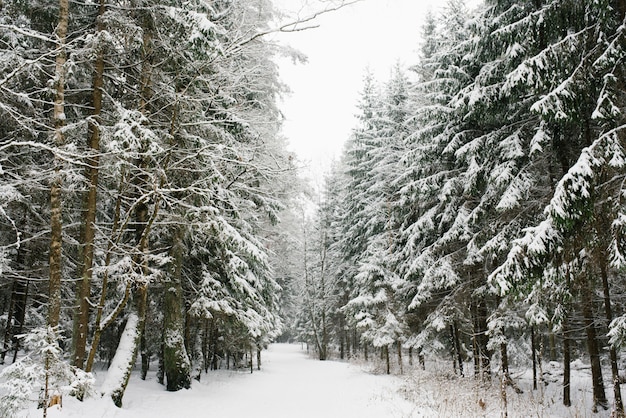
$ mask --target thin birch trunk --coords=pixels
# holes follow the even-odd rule
[[[48,324],[53,328],[59,325],[61,305],[62,248],[62,199],[61,195],[62,185],[62,160],[55,155],[54,166],[54,174],[51,182],[50,197],[51,218],[50,223],[51,228],[50,235],[49,266],[49,301]],[[65,138],[63,130],[65,123],[65,66],[67,58],[66,41],[69,19],[69,0],[59,0],[59,15],[56,33],[57,52],[56,57],[54,87],[55,94],[53,112],[54,143],[59,149],[65,145]]]

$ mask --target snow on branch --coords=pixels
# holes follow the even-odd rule
[[[544,210],[545,218],[539,225],[526,229],[523,237],[515,241],[506,261],[487,278],[491,286],[502,296],[506,294],[519,282],[523,281],[536,269],[545,270],[544,259],[562,251],[564,240],[576,221],[585,219],[593,209],[593,197],[602,190],[594,190],[599,187],[598,178],[604,167],[623,168],[624,150],[619,141],[619,134],[626,130],[625,124],[604,134],[595,140],[593,144],[582,151],[578,160],[561,179],[549,204]]]

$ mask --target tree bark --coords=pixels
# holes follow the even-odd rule
[[[478,301],[477,310],[478,315],[477,320],[478,329],[476,330],[478,334],[480,360],[481,362],[482,378],[487,380],[491,378],[491,353],[488,348],[488,338],[487,334],[488,330],[487,325],[487,309],[485,301],[481,299]]]
[[[477,311],[476,304],[473,300],[471,303],[470,309],[472,320],[472,326],[473,330],[472,337],[472,349],[474,368],[474,378],[479,380],[480,374],[480,354],[478,338],[476,331],[477,327]]]
[[[557,357],[556,342],[555,334],[552,330],[551,326],[550,329],[548,333],[549,353],[549,357],[550,361],[557,361]]]
[[[460,376],[464,377],[463,356],[461,350],[460,338],[459,333],[458,325],[456,321],[453,321],[452,328],[453,332],[454,344],[455,351],[456,353]]]
[[[453,369],[454,374],[458,374],[458,367],[457,363],[458,357],[456,352],[456,348],[453,323],[452,325],[451,323],[449,326],[450,339],[451,347],[451,353]]]
[[[563,320],[562,328],[563,332],[563,367],[564,371],[563,382],[563,404],[569,408],[571,405],[571,352],[569,330],[569,321],[568,317],[570,310],[568,309]]]
[[[507,344],[503,342],[500,346],[501,360],[501,370],[506,379],[507,384],[508,384],[510,379],[509,370],[509,364],[508,355]]]
[[[621,393],[618,361],[616,348],[610,344],[609,349],[610,361],[611,365],[614,400],[615,417],[624,417],[624,408]],[[600,261],[600,270],[602,279],[605,313],[608,325],[613,321],[613,314],[610,293],[610,288],[608,279],[607,262],[606,254],[602,250]]]
[[[173,260],[173,264],[169,278],[165,284],[164,307],[164,322],[163,326],[164,334],[164,367],[166,379],[166,387],[168,391],[177,391],[184,388],[188,389],[191,385],[191,366],[184,342],[184,307],[182,291],[182,267],[184,251],[182,232],[183,226],[177,226],[174,235],[174,241],[170,253]]]
[[[390,375],[390,363],[389,346],[384,346],[383,349],[386,362],[386,374]]]
[[[482,379],[491,379],[491,371],[490,366],[491,354],[487,347],[488,342],[487,331],[487,311],[484,300],[480,299],[473,302],[473,314],[474,318],[473,322],[474,328],[474,353],[475,377],[479,377]]]
[[[148,346],[146,338],[146,332],[141,332],[140,345],[141,369],[140,376],[141,380],[146,380],[148,372],[149,372],[150,364],[151,353]],[[146,308],[148,305],[146,302]]]
[[[102,46],[98,46],[94,68],[92,99],[93,110],[92,117],[88,121],[88,131],[89,135],[88,146],[91,154],[86,160],[85,176],[88,181],[88,190],[85,198],[81,236],[82,256],[80,280],[77,293],[78,307],[75,317],[75,321],[73,338],[74,354],[74,366],[80,368],[84,366],[89,323],[91,287],[93,272],[95,229],[97,205],[97,193],[99,173],[100,133],[100,116],[102,108],[102,104],[104,77],[104,52]],[[104,25],[102,20],[105,10],[105,0],[100,0],[98,15],[96,19],[96,27],[99,34],[104,31]]]
[[[596,330],[594,322],[593,304],[592,300],[593,292],[588,278],[584,277],[580,279],[581,291],[581,304],[587,339],[588,352],[590,357],[593,388],[594,410],[597,410],[597,406],[601,406],[603,409],[607,409],[607,401],[602,374],[600,359],[600,353]]]
[[[531,354],[532,358],[533,378],[533,390],[537,390],[537,358],[536,354],[537,350],[536,351],[535,325],[531,326]]]
[[[59,324],[61,307],[62,250],[62,199],[61,194],[63,181],[61,172],[63,164],[59,156],[54,157],[54,172],[50,189],[50,204],[51,212],[50,227],[49,274],[49,300],[48,325],[54,328]],[[67,58],[66,41],[69,19],[69,0],[59,0],[59,15],[56,33],[57,52],[55,61],[54,98],[53,114],[54,142],[56,147],[62,147],[66,144],[63,130],[65,123],[65,66]]]

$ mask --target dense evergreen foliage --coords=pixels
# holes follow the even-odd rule
[[[203,369],[242,365],[282,330],[279,308],[281,291],[269,262],[278,218],[293,190],[294,167],[278,133],[281,118],[276,103],[282,89],[272,57],[278,50],[265,36],[274,13],[270,1],[166,1],[122,0],[76,3],[46,1],[4,1],[0,6],[1,151],[0,298],[2,337],[1,360],[17,365],[6,372],[13,377],[21,360],[22,334],[49,329],[57,340],[54,361],[63,358],[77,368],[90,371],[98,361],[112,366],[102,390],[120,404],[135,358],[141,354],[143,376],[155,359],[168,391],[189,387],[192,377],[199,378]],[[52,387],[45,389],[58,390],[67,384],[45,379]],[[31,382],[34,391],[44,380]],[[49,369],[52,359],[42,359]]]
[[[326,203],[319,210],[320,219],[332,218],[321,226],[325,237],[338,237],[325,245],[334,253],[333,276],[323,279],[342,289],[343,298],[333,299],[333,313],[340,313],[332,339],[339,347],[382,348],[387,360],[392,347],[422,356],[448,354],[461,374],[471,359],[475,376],[489,379],[497,369],[504,382],[514,385],[509,373],[509,361],[529,368],[539,356],[564,362],[563,403],[570,405],[569,362],[584,355],[591,363],[595,407],[608,407],[600,359],[605,355],[611,365],[616,414],[623,415],[619,381],[619,351],[624,342],[623,213],[624,148],[626,144],[625,3],[621,1],[487,1],[472,15],[460,0],[449,0],[441,16],[430,15],[424,25],[419,61],[405,76],[399,68],[382,88],[369,74],[365,79],[358,124],[347,144],[341,163],[328,180]]]

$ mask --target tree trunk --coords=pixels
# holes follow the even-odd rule
[[[159,345],[158,362],[158,368],[156,376],[157,376],[157,382],[162,385],[166,384],[165,383],[165,371],[164,348],[164,344],[163,342]],[[198,380],[199,382],[200,378],[198,375]]]
[[[474,354],[475,376],[476,378],[487,379],[491,379],[491,371],[490,366],[491,354],[487,347],[488,343],[487,330],[487,308],[484,300],[480,299],[473,302],[473,307],[474,345],[473,350]]]
[[[50,189],[50,204],[51,212],[50,227],[49,276],[49,298],[48,325],[54,328],[59,324],[61,307],[62,250],[62,199],[61,194],[63,181],[61,172],[63,163],[59,156],[54,157],[54,172]],[[67,56],[66,41],[69,19],[69,0],[59,0],[59,16],[56,31],[56,44],[57,49],[55,65],[53,118],[54,136],[55,147],[62,148],[65,144],[65,138],[63,129],[65,124],[65,100],[64,96],[65,74],[65,67]]]
[[[122,407],[122,399],[135,362],[138,348],[140,344],[141,332],[140,316],[136,312],[132,312],[129,316],[117,349],[104,382],[101,389],[102,396],[110,396],[116,406]]]
[[[476,304],[472,300],[470,308],[474,332],[472,336],[472,349],[474,368],[474,378],[479,380],[480,372],[480,354],[478,340],[476,331],[477,327],[477,319]]]
[[[503,373],[501,377],[500,386],[501,395],[502,407],[501,417],[503,418],[507,418],[508,416],[508,403],[506,387],[507,387],[507,376]],[[504,366],[504,360],[503,362],[503,368]]]
[[[614,397],[614,407],[616,417],[624,417],[624,408],[621,393],[618,361],[616,348],[610,344],[609,349]],[[600,267],[602,279],[605,313],[608,325],[612,322],[613,316],[607,268],[607,260],[606,255],[602,252],[600,262]]]
[[[212,320],[211,323],[210,335],[209,344],[209,351],[210,370],[218,370],[218,352],[217,354],[218,345],[219,331],[217,326],[214,320]]]
[[[0,352],[0,364],[5,364],[5,357],[7,352],[11,349],[14,334],[14,307],[16,303],[17,292],[16,291],[17,279],[14,279],[7,314],[7,320],[5,330],[4,340],[2,349]]]
[[[100,117],[102,106],[104,71],[104,52],[102,46],[98,46],[94,69],[92,99],[93,110],[92,117],[88,121],[89,140],[88,145],[92,154],[86,159],[85,177],[87,178],[89,187],[85,198],[81,236],[82,252],[81,279],[78,285],[77,297],[78,303],[78,309],[76,313],[73,338],[74,354],[74,366],[82,368],[85,361],[86,349],[89,321],[91,284],[93,273],[94,245],[97,204],[97,194],[99,171],[100,134]],[[105,27],[102,20],[105,10],[105,0],[100,0],[98,15],[96,19],[97,23],[97,32],[101,34]]]
[[[457,359],[459,371],[460,376],[464,377],[463,356],[461,350],[460,338],[459,333],[458,325],[456,321],[453,321],[452,327],[453,333],[453,342]]]
[[[458,374],[458,368],[457,361],[458,357],[456,351],[456,347],[454,333],[454,329],[453,324],[450,324],[449,327],[451,350],[451,355],[453,364],[453,370],[454,374]]]
[[[588,278],[584,277],[580,279],[581,291],[581,304],[587,339],[588,352],[590,357],[593,387],[594,411],[599,406],[606,410],[608,406],[602,375],[599,346],[594,321],[593,304],[592,300],[593,294]]]
[[[345,352],[346,338],[345,331],[342,330],[340,333],[339,337],[340,343],[340,359],[343,360],[345,359]]]
[[[125,181],[125,176],[122,176],[119,183],[118,194],[116,199],[112,231],[112,237],[107,247],[107,251],[104,264],[105,270],[102,278],[100,299],[96,311],[96,315],[94,323],[94,334],[86,365],[84,370],[91,373],[102,332],[116,319],[124,308],[130,295],[130,285],[126,286],[123,299],[118,304],[113,313],[108,317],[106,322],[102,324],[102,318],[107,295],[108,283],[108,271],[106,268],[110,265],[111,257],[114,247],[114,241],[116,244],[121,236],[121,233],[115,240],[119,225],[121,213],[121,206]]]
[[[402,343],[399,339],[397,342],[397,348],[398,362],[399,366],[400,374],[403,374],[403,368],[402,349]]]
[[[2,350],[0,354],[0,364],[4,364],[5,360],[5,356],[11,348],[14,350],[13,363],[16,361],[16,357],[19,349],[19,338],[16,337],[22,334],[25,320],[29,287],[29,281],[22,279],[14,279],[11,294],[8,313],[4,342]],[[21,250],[18,250],[20,254],[18,254],[18,259],[20,258]]]
[[[147,346],[146,333],[144,332],[141,333],[140,346],[141,368],[140,378],[145,381],[146,380],[150,365],[150,361],[151,355],[148,345]]]
[[[477,303],[477,329],[475,330],[478,342],[478,351],[480,358],[480,366],[482,373],[481,379],[487,379],[487,380],[491,378],[491,366],[490,362],[491,358],[491,353],[488,349],[488,338],[487,334],[488,330],[487,325],[487,308],[484,300],[480,299]]]
[[[163,326],[164,334],[164,366],[166,378],[166,387],[168,391],[177,391],[184,388],[188,389],[191,385],[191,366],[184,342],[184,307],[182,289],[182,267],[184,251],[182,226],[178,226],[174,236],[174,242],[170,253],[173,260],[173,267],[168,279],[165,283],[164,308],[164,322]]]
[[[537,351],[536,346],[535,329],[535,325],[531,326],[531,354],[532,358],[533,378],[533,390],[537,390],[537,358],[536,353]]]
[[[509,383],[508,380],[510,380],[509,375],[509,364],[508,355],[507,344],[503,342],[500,346],[501,360],[501,370],[503,374],[507,379],[506,382]]]
[[[564,371],[563,382],[563,404],[568,407],[572,406],[571,405],[571,353],[569,331],[569,323],[568,316],[570,311],[568,309],[563,320],[562,326],[563,334],[563,367]]]
[[[350,359],[351,353],[351,334],[352,334],[346,325],[345,317],[342,314],[341,318],[342,328],[344,333],[345,341],[345,349],[346,357]]]
[[[386,362],[386,374],[390,375],[390,363],[389,346],[384,346],[383,349]]]
[[[210,365],[209,348],[209,342],[210,338],[209,331],[209,320],[205,318],[204,320],[204,324],[202,338],[202,342],[201,346],[203,366],[204,372],[207,373],[209,369]]]
[[[557,357],[556,352],[557,354],[556,345],[556,341],[555,334],[552,330],[552,327],[550,327],[549,334],[548,333],[549,347],[549,355],[550,361],[557,361]]]

